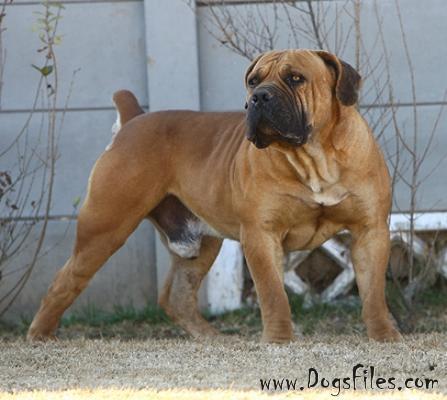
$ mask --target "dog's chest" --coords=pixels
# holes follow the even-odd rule
[[[343,199],[337,195],[322,193],[314,199],[308,198],[305,202],[301,201],[296,201],[294,205],[287,207],[288,212],[284,214],[281,221],[278,225],[283,227],[286,233],[283,243],[286,250],[290,251],[308,249],[312,249],[320,245],[343,228],[343,225],[337,215],[344,210]]]
[[[310,207],[326,206],[327,207],[334,206],[342,202],[348,196],[348,191],[341,183],[340,169],[334,157],[327,155],[320,145],[314,144],[299,149],[294,153],[290,154],[286,154],[289,165],[293,168],[295,177],[297,178],[297,189],[294,193]]]
[[[349,192],[345,187],[340,184],[336,184],[325,188],[323,188],[318,192],[312,191],[310,195],[311,199],[316,205],[326,207],[331,207],[339,204],[348,197]]]
[[[341,185],[335,185],[323,189],[319,192],[313,192],[302,186],[297,191],[295,196],[288,196],[287,202],[282,202],[283,206],[283,210],[280,224],[286,228],[287,234],[284,241],[285,248],[289,251],[304,249],[314,248],[322,243],[332,236],[342,228],[338,215],[345,212],[344,202],[349,196],[348,190]]]

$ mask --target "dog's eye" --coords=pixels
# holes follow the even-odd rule
[[[305,80],[303,76],[299,74],[293,74],[289,76],[289,82],[294,85],[300,84],[304,82]]]
[[[248,85],[249,87],[253,87],[257,85],[258,83],[258,79],[257,77],[253,77],[248,80]]]

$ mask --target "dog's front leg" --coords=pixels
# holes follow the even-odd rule
[[[385,292],[386,272],[388,264],[390,248],[389,229],[385,222],[376,226],[372,225],[363,225],[350,230],[353,235],[352,256],[359,293],[362,301],[362,316],[367,328],[367,333],[370,338],[380,341],[397,341],[402,337],[394,326],[391,320],[385,297]]]
[[[280,235],[270,232],[266,232],[258,227],[244,228],[241,233],[241,241],[250,272],[254,282],[260,305],[263,324],[263,330],[262,341],[278,343],[290,342],[294,337],[293,333],[290,308],[287,296],[282,282],[281,273],[283,258],[283,252]]]

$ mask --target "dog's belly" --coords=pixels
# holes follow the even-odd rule
[[[202,238],[203,236],[222,237],[220,234],[204,222],[197,218],[187,219],[185,224],[181,227],[182,231],[180,237],[173,239],[168,237],[168,245],[169,249],[181,257],[186,258],[194,258],[198,256],[200,252]]]
[[[203,236],[223,238],[239,239],[233,225],[217,225],[212,217],[199,217],[174,195],[168,195],[163,200],[149,215],[150,218],[165,237],[168,248],[174,253],[183,258],[194,258],[199,255]],[[301,203],[295,203],[295,207],[289,205],[290,215],[287,215],[286,221],[294,221],[283,241],[285,252],[316,248],[345,227],[340,222],[336,222],[327,217],[320,209],[305,206]]]

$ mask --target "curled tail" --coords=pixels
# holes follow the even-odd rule
[[[139,104],[138,101],[133,93],[127,90],[119,90],[113,94],[113,101],[116,107],[117,111],[117,119],[115,123],[112,128],[112,132],[115,134],[119,131],[122,125],[136,116],[144,113],[144,111]]]

